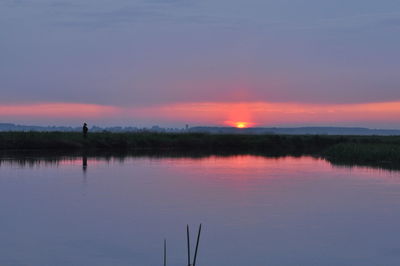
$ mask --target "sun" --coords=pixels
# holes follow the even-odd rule
[[[237,128],[247,128],[248,126],[249,125],[245,122],[236,122],[235,125]]]
[[[233,125],[237,128],[241,129],[251,127],[253,124],[254,126],[254,123],[248,122],[234,122]]]
[[[232,127],[239,128],[237,129],[242,129],[251,127],[255,125],[255,123],[251,122],[235,121],[225,121],[224,123]]]

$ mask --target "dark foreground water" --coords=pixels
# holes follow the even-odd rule
[[[26,266],[126,266],[131,265],[149,266],[162,265],[162,245],[164,237],[168,240],[168,265],[186,265],[186,250],[185,225],[191,224],[193,241],[196,227],[202,221],[203,226],[197,266],[268,265],[400,265],[400,172],[361,168],[337,168],[324,161],[307,157],[296,158],[290,157],[277,159],[251,156],[234,156],[229,157],[211,157],[199,159],[183,158],[162,158],[88,159],[76,158],[51,161],[17,161],[7,157],[0,163],[0,265]]]

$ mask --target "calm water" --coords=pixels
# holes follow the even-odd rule
[[[162,265],[162,243],[165,236],[168,242],[168,265],[186,265],[185,226],[191,224],[193,240],[197,224],[202,222],[203,226],[197,266],[273,265],[400,265],[400,172],[359,168],[338,168],[324,161],[308,157],[295,158],[289,157],[277,159],[251,156],[234,156],[229,157],[210,157],[201,159],[179,158],[164,158],[88,159],[86,171],[82,165],[82,158],[65,159],[51,162],[36,162],[25,165],[9,158],[0,163],[0,265],[59,266],[119,266],[132,265],[149,266]]]

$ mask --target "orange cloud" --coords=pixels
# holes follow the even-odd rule
[[[314,104],[292,103],[249,102],[233,103],[203,102],[201,103],[181,103],[161,105],[128,107],[122,107],[75,103],[49,103],[18,105],[0,105],[0,118],[49,118],[53,119],[62,118],[70,118],[78,120],[85,119],[99,119],[113,121],[125,121],[130,124],[140,121],[146,123],[184,123],[209,125],[252,126],[263,126],[295,124],[301,125],[310,124],[318,124],[322,125],[333,124],[338,125],[342,124],[357,125],[362,123],[366,125],[372,121],[400,123],[400,102],[363,103],[355,104]]]
[[[131,108],[125,112],[136,117],[159,119],[170,121],[192,121],[198,123],[222,125],[226,124],[234,126],[239,122],[246,123],[250,126],[259,125],[269,125],[295,123],[295,124],[310,123],[330,123],[370,121],[396,121],[400,122],[400,102],[367,103],[353,104],[319,104],[285,103],[251,102],[235,103],[182,103],[156,106],[135,108]]]
[[[119,113],[119,108],[114,107],[110,106],[106,106],[91,104],[69,103],[39,103],[41,104],[9,105],[0,105],[0,117],[17,117],[21,116],[26,117],[32,117],[75,118],[83,117],[92,118],[100,117],[105,116],[111,116]]]

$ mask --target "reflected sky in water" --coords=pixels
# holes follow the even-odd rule
[[[323,160],[307,157],[267,158],[247,155],[243,156],[192,158],[164,158],[142,157],[97,159],[93,157],[80,157],[26,164],[8,159],[1,162],[0,170],[0,265],[66,266],[111,265],[162,265],[162,247],[164,236],[168,241],[168,265],[186,265],[185,227],[188,222],[192,227],[193,239],[196,226],[202,221],[203,227],[197,265],[217,266],[246,265],[400,265],[400,254],[398,222],[400,218],[400,172],[358,167],[335,167]]]

